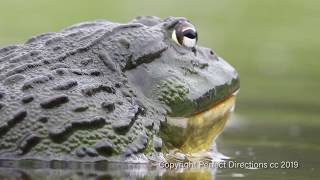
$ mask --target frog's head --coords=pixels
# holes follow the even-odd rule
[[[164,20],[152,17],[142,17],[135,20],[135,23],[139,23],[144,24],[143,30],[136,32],[142,33],[131,40],[130,46],[132,54],[131,58],[126,65],[126,73],[130,82],[141,95],[154,102],[155,106],[160,105],[164,106],[167,110],[167,120],[161,125],[161,135],[168,149],[177,148],[185,152],[196,152],[208,149],[210,145],[219,132],[223,129],[225,121],[232,110],[234,105],[234,97],[239,88],[239,77],[237,71],[223,59],[215,54],[211,49],[197,45],[198,35],[196,28],[186,18],[175,18],[171,17]]]

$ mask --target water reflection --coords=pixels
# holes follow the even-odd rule
[[[196,168],[186,169],[182,168],[176,169],[169,169],[163,168],[158,165],[136,164],[110,163],[101,162],[99,163],[70,163],[58,162],[48,163],[37,161],[26,161],[22,162],[2,161],[1,164],[0,175],[0,179],[20,179],[24,180],[45,179],[97,179],[101,180],[106,179],[173,179],[171,178],[180,179],[214,179],[214,177],[216,170],[212,168]]]
[[[318,138],[320,136],[319,125],[306,123],[289,123],[285,118],[281,118],[282,122],[273,116],[255,116],[246,113],[247,116],[241,116],[231,120],[222,136],[218,140],[218,150],[231,158],[225,162],[235,161],[238,162],[255,162],[259,163],[264,162],[270,163],[283,161],[288,162],[298,162],[300,167],[276,168],[265,167],[259,168],[223,167],[213,168],[215,167],[175,168],[171,169],[161,167],[159,163],[149,164],[134,164],[112,163],[101,162],[97,163],[72,163],[60,162],[22,161],[18,162],[8,161],[0,161],[0,179],[23,179],[21,180],[63,179],[156,179],[215,179],[221,180],[242,178],[247,180],[256,179],[318,179],[320,175],[319,169],[320,159],[318,158],[320,150]],[[303,117],[309,119],[304,113]],[[268,118],[268,121],[262,118]]]

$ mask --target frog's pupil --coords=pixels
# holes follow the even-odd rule
[[[197,36],[196,32],[190,29],[189,29],[183,32],[183,34],[184,36],[190,38],[191,39],[195,39]]]

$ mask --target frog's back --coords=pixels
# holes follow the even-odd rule
[[[115,28],[119,30],[127,28],[131,25],[121,25],[105,21],[95,21],[76,25],[57,33],[48,33],[32,38],[22,45],[3,47],[0,52],[0,159],[12,159],[31,158],[50,159],[94,160],[105,159],[112,160],[118,155],[128,155],[145,151],[150,140],[153,123],[146,123],[153,115],[152,111],[145,112],[145,107],[136,101],[135,95],[128,85],[125,75],[121,71],[121,67],[128,54],[121,50],[126,48],[123,42],[113,42],[112,36]]]

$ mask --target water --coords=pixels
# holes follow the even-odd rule
[[[217,143],[220,152],[232,159],[228,161],[247,162],[265,162],[270,163],[283,162],[299,162],[299,168],[278,169],[210,168],[169,170],[155,166],[132,164],[57,164],[44,164],[32,162],[25,162],[19,165],[7,164],[1,164],[0,173],[0,179],[66,179],[132,179],[164,179],[279,179],[319,179],[320,125],[320,99],[318,93],[320,86],[319,56],[320,38],[319,34],[320,2],[313,0],[270,0],[266,1],[248,0],[210,0],[196,1],[168,0],[154,1],[138,0],[133,2],[129,0],[117,1],[83,1],[71,0],[67,1],[33,0],[26,1],[2,0],[0,4],[0,46],[23,42],[31,36],[45,32],[56,31],[72,24],[87,20],[100,19],[105,19],[122,22],[126,22],[139,15],[154,15],[162,17],[175,16],[183,16],[189,18],[197,28],[199,35],[199,44],[210,47],[229,62],[236,67],[241,77],[241,90],[234,119],[228,122],[227,127]]]
[[[154,163],[152,164],[132,164],[110,163],[103,162],[95,163],[71,163],[53,162],[49,163],[34,161],[13,162],[9,161],[0,163],[0,179],[30,179],[34,180],[41,179],[145,179],[217,179],[219,180],[230,179],[318,179],[320,175],[319,169],[320,165],[319,153],[320,147],[317,138],[320,134],[318,130],[320,126],[294,122],[290,123],[279,122],[275,113],[266,112],[260,119],[249,119],[255,117],[254,113],[243,109],[242,113],[235,114],[231,120],[227,123],[227,127],[217,142],[219,151],[230,158],[229,159],[215,164],[196,164],[199,166],[192,168],[165,168],[163,164]],[[314,115],[301,113],[295,113],[298,117],[312,120]],[[243,163],[247,163],[246,167],[242,167]],[[264,120],[269,118],[269,122]]]

